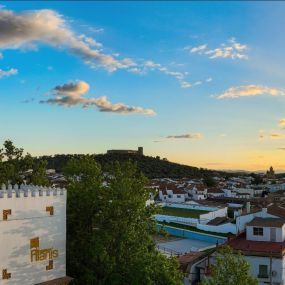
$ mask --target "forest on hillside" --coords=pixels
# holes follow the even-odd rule
[[[185,177],[194,178],[202,178],[208,176],[232,176],[236,173],[229,173],[221,171],[217,171],[185,165],[180,164],[171,162],[164,159],[160,159],[160,157],[154,157],[141,155],[131,154],[117,154],[105,154],[91,155],[101,166],[104,171],[106,165],[113,161],[119,161],[121,162],[130,160],[135,162],[139,170],[143,172],[146,177],[151,178],[162,178],[166,177],[173,178],[181,178]],[[79,158],[85,156],[81,154],[69,154],[65,155],[43,156],[38,158],[38,159],[47,161],[47,168],[51,168],[56,170],[58,172],[62,172],[63,169],[67,162],[73,158]]]

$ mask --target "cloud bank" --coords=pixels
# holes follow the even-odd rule
[[[280,89],[268,87],[267,86],[255,85],[244,85],[242,86],[232,87],[228,89],[223,93],[217,96],[218,99],[233,98],[245,97],[252,96],[268,95],[273,96],[285,96],[285,91]]]
[[[102,45],[91,38],[84,35],[77,35],[71,30],[63,16],[52,10],[44,10],[28,11],[20,13],[14,13],[13,11],[1,9],[0,12],[0,50],[22,48],[30,48],[35,49],[39,43],[50,45],[55,48],[66,49],[71,53],[81,58],[84,62],[92,67],[101,66],[111,72],[120,69],[125,69],[135,65],[135,64],[131,59],[127,58],[119,60],[110,55],[104,54],[101,49]]]
[[[57,86],[52,90],[52,96],[54,97],[49,99],[40,101],[40,103],[46,104],[57,105],[67,107],[80,106],[84,108],[94,107],[98,108],[100,112],[109,112],[123,114],[140,113],[146,115],[152,116],[157,114],[151,109],[146,109],[139,107],[129,106],[123,103],[111,103],[106,96],[102,96],[97,98],[90,98],[82,97],[89,91],[90,87],[89,84],[84,81],[76,81]]]
[[[189,83],[186,79],[187,72],[179,72],[170,70],[166,67],[160,64],[155,63],[151,61],[140,60],[136,61],[130,58],[126,58],[118,59],[119,54],[105,54],[103,44],[98,42],[93,38],[83,34],[77,35],[68,24],[68,21],[61,15],[55,11],[47,9],[43,10],[26,11],[18,13],[5,9],[0,9],[0,50],[11,49],[37,49],[40,44],[45,44],[57,49],[65,50],[69,53],[77,56],[82,59],[84,63],[95,69],[101,67],[110,72],[122,69],[132,73],[141,74],[151,70],[156,70],[174,78],[179,82],[181,88],[189,88],[199,84]]]

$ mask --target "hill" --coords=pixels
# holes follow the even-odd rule
[[[94,155],[94,159],[102,166],[103,170],[107,164],[113,161],[122,161],[131,160],[137,163],[138,168],[149,178],[181,178],[185,177],[194,178],[199,178],[207,176],[230,176],[234,174],[221,171],[216,171],[184,165],[167,161],[158,157],[153,157],[140,155],[130,154],[117,154],[102,154]],[[38,159],[42,159],[47,160],[48,164],[48,168],[56,169],[57,172],[61,172],[68,161],[73,158],[79,158],[85,155],[78,154],[73,155],[65,155],[43,156]]]

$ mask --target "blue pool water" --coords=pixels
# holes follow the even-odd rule
[[[223,244],[226,242],[227,238],[225,237],[221,237],[208,234],[200,233],[182,229],[175,228],[170,226],[165,226],[157,225],[158,229],[162,228],[171,235],[184,238],[186,239],[197,240],[205,242],[208,244],[213,245],[218,243],[219,244]]]

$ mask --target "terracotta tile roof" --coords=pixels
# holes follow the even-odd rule
[[[184,255],[179,256],[179,258],[178,259],[180,264],[192,262],[192,261],[205,254],[202,252],[190,252]]]
[[[234,250],[241,251],[244,255],[269,256],[271,255],[280,257],[284,255],[285,251],[285,242],[274,242],[258,241],[254,241],[246,240],[246,234],[244,233],[228,241],[228,245],[232,247]]]
[[[204,256],[205,256],[205,253],[203,252],[190,252],[186,254],[178,257],[178,262],[179,260],[180,267],[183,272],[187,272],[187,270],[188,266],[192,264],[197,261]]]
[[[272,215],[279,216],[277,217],[285,218],[285,208],[281,207],[278,205],[271,205],[273,206],[269,206],[267,209],[267,212]]]
[[[211,187],[213,188],[208,188],[207,191],[209,193],[224,193],[223,190],[220,189],[215,187]]]
[[[176,189],[178,188],[174,189],[173,190],[173,194],[187,194],[185,192],[180,189]]]
[[[278,228],[283,226],[285,222],[285,220],[280,218],[263,218],[257,217],[252,220],[252,221],[247,224],[247,226],[252,226],[269,227],[278,227]]]

